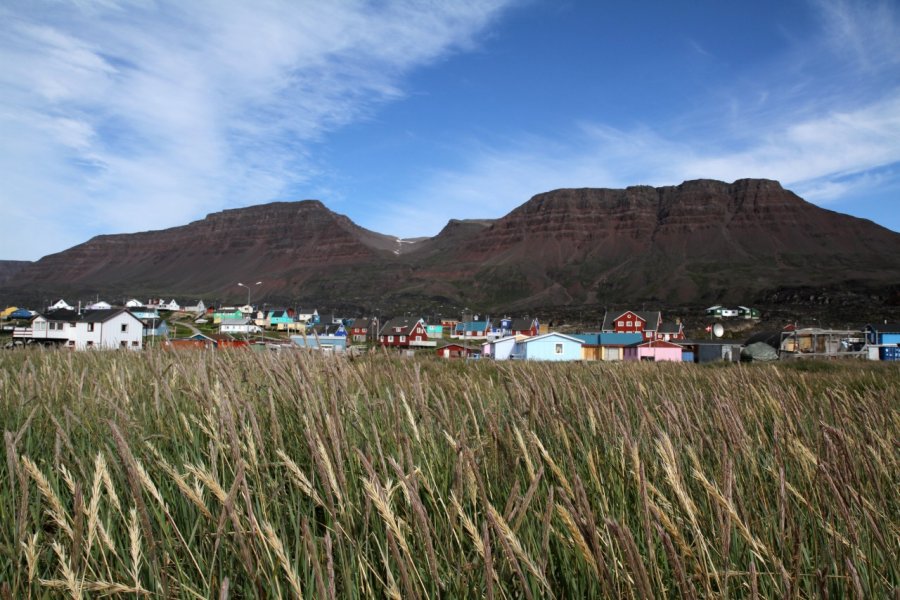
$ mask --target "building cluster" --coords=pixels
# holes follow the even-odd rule
[[[39,314],[12,306],[0,312],[0,318],[30,320],[30,325],[13,329],[13,343],[53,344],[75,349],[142,349],[145,337],[159,337],[165,347],[298,347],[338,353],[378,346],[407,354],[429,352],[443,358],[486,358],[497,360],[709,362],[713,361],[766,360],[789,357],[863,357],[875,360],[900,360],[900,325],[871,325],[859,330],[798,329],[790,326],[781,331],[757,334],[743,343],[718,338],[687,340],[681,320],[664,320],[661,311],[609,311],[597,331],[571,334],[551,331],[536,318],[493,318],[468,315],[461,319],[443,318],[433,320],[407,315],[381,322],[373,317],[322,319],[317,311],[304,312],[291,308],[260,309],[251,305],[208,307],[202,301],[184,306],[173,300],[128,301],[118,308],[99,300],[76,308],[60,300]],[[181,339],[172,336],[165,316],[174,312],[205,328]],[[710,319],[759,318],[758,310],[741,306],[734,310],[715,305],[705,311]],[[281,332],[280,337],[266,337],[266,332]]]

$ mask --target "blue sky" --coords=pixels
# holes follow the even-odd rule
[[[279,200],[316,198],[365,227],[404,237],[436,234],[450,218],[499,218],[535,194],[555,188],[677,184],[688,179],[770,177],[823,207],[870,219],[900,232],[900,7],[895,2],[820,0],[743,3],[699,0],[640,3],[550,0],[258,2],[133,0],[0,0],[0,259],[36,259],[104,233],[134,232],[183,224],[219,210]]]

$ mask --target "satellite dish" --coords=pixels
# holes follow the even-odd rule
[[[720,338],[723,336],[724,332],[724,327],[719,323],[718,323],[714,325],[713,329],[713,333],[715,337]]]

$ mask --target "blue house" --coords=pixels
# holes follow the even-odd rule
[[[526,360],[557,361],[569,361],[582,360],[582,341],[574,337],[558,333],[549,333],[543,335],[525,338],[516,343],[516,348],[510,357]]]
[[[900,345],[900,323],[893,323],[891,324],[885,324],[867,325],[865,329],[866,337],[866,341],[871,345]]]
[[[343,335],[295,335],[290,338],[292,343],[302,348],[327,351],[338,353],[346,351],[348,338],[346,333]]]

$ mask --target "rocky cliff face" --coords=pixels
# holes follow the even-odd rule
[[[371,264],[388,258],[396,239],[360,228],[344,216],[331,212],[317,200],[284,202],[223,211],[181,227],[131,234],[99,236],[63,252],[42,258],[21,273],[22,284],[38,290],[92,290],[127,289],[139,292],[206,293],[224,291],[245,279],[264,279],[263,293],[279,292],[292,286],[300,287],[312,277],[325,278],[330,269]]]
[[[23,268],[16,280],[19,288],[44,293],[86,292],[223,297],[239,295],[235,282],[253,278],[265,281],[259,292],[269,298],[370,307],[433,301],[495,309],[591,305],[644,301],[662,303],[751,302],[781,288],[862,286],[871,289],[900,281],[900,235],[871,223],[810,205],[774,181],[746,179],[731,184],[703,179],[665,187],[636,186],[625,189],[564,189],[540,194],[497,220],[451,221],[437,237],[401,245],[396,238],[365,230],[315,201],[271,204],[216,213],[192,224],[156,232],[102,236]]]
[[[783,189],[778,182],[766,180],[740,180],[730,184],[705,179],[659,188],[639,186],[622,189],[564,189],[540,194],[462,243],[457,243],[448,273],[474,268],[476,281],[486,292],[499,281],[518,290],[519,297],[553,291],[554,300],[564,303],[592,302],[613,297],[655,299],[671,302],[747,300],[748,294],[785,285],[821,285],[848,281],[889,282],[900,274],[900,236],[871,222],[824,210]]]

